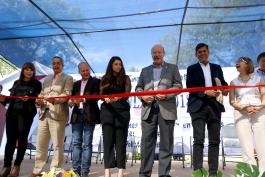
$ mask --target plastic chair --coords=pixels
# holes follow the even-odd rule
[[[226,159],[227,156],[238,157],[242,157],[241,154],[242,153],[238,153],[240,148],[240,143],[238,138],[236,129],[233,122],[229,124],[225,125],[222,128],[221,133],[221,137],[222,153],[222,157],[223,169],[225,168],[227,160]],[[236,147],[236,151],[234,152],[231,150],[235,149]],[[230,152],[226,150],[229,149],[230,149]],[[229,162],[234,162],[232,161],[231,161]]]

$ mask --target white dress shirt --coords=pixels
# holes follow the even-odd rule
[[[202,63],[200,63],[201,68],[202,68],[205,80],[205,86],[207,87],[211,87],[212,85],[212,81],[211,74],[210,65],[208,62],[206,65]]]
[[[80,91],[80,95],[83,95],[84,93],[85,87],[87,83],[88,80],[82,80],[81,83]],[[83,101],[81,101],[79,105],[79,109],[83,109]]]

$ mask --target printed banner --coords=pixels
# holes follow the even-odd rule
[[[188,92],[182,92],[176,96],[177,105],[176,103],[177,111],[177,119],[175,123],[174,136],[174,153],[177,154],[182,152],[182,146],[185,153],[188,154],[190,153],[190,149],[193,141],[192,136],[192,128],[190,116],[187,112],[187,104]],[[131,112],[131,118],[129,126],[127,144],[127,152],[140,152],[141,136],[141,102],[136,96],[132,96],[128,99],[131,106],[130,114]],[[94,132],[93,145],[93,152],[103,151],[103,143],[101,126],[97,125]],[[222,126],[229,123],[233,123],[233,108],[229,104],[228,97],[224,97],[224,104],[226,112],[222,113]],[[228,68],[223,68],[224,74],[224,78],[228,83],[237,76],[237,72],[235,68],[230,67]],[[130,73],[126,73],[130,76],[132,83],[132,92],[135,92],[135,87],[139,78],[140,72],[132,72]],[[36,140],[36,130],[38,123],[38,115],[36,115],[31,130],[29,137],[30,138],[34,137]],[[183,88],[186,88],[186,70],[180,70],[181,78],[182,78]],[[75,80],[81,79],[79,74],[72,74]],[[156,152],[158,152],[159,148],[159,130],[156,148]],[[3,154],[4,146],[5,142],[2,142],[0,154]],[[71,138],[67,138],[66,146],[70,144]],[[5,120],[5,114],[1,114],[1,121]],[[70,129],[68,126],[67,131],[67,135],[71,135]],[[197,91],[195,90],[189,90],[185,89],[181,91]],[[0,128],[4,126],[4,122],[1,122]],[[12,87],[14,80],[9,83]],[[97,76],[103,76],[102,72],[101,74],[97,74]],[[7,88],[3,85],[6,90]],[[197,89],[202,89],[200,88],[194,88]],[[133,94],[138,94],[137,92]]]

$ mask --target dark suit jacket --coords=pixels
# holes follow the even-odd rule
[[[87,100],[83,103],[84,115],[84,120],[91,124],[99,124],[100,122],[100,113],[98,105],[98,99],[85,99]],[[90,77],[85,87],[83,96],[84,95],[95,95],[99,94],[99,86],[100,80],[96,78]],[[73,88],[72,95],[80,95],[81,81],[81,80],[74,82]],[[79,113],[78,106],[74,106],[71,118],[71,123],[75,123],[76,122],[78,113]]]
[[[216,107],[220,112],[224,112],[225,110],[223,105],[218,102],[215,98],[209,98],[205,95],[203,90],[203,92],[192,92],[189,94],[188,103],[188,107],[187,111],[191,113],[198,112],[206,101],[208,102],[211,101],[212,105]],[[198,87],[205,87],[205,80],[202,68],[201,69],[200,62],[196,64],[192,65],[187,68],[187,73],[186,86],[187,88]],[[216,83],[214,78],[216,78],[216,77],[221,81],[222,85],[228,85],[224,79],[222,70],[220,66],[220,65],[210,63],[211,76],[212,80],[212,85],[216,87]]]

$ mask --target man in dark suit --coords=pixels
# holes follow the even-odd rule
[[[216,176],[218,168],[219,147],[220,139],[221,117],[221,112],[225,112],[224,106],[216,99],[219,94],[227,95],[228,91],[219,92],[215,90],[205,90],[207,91],[196,92],[192,92],[189,94],[188,105],[188,111],[190,114],[192,121],[194,142],[193,143],[193,159],[194,171],[203,167],[203,153],[205,133],[205,125],[207,125],[209,142],[208,156],[209,172],[209,176]],[[209,53],[208,44],[201,43],[196,46],[196,56],[199,62],[188,67],[187,70],[187,77],[186,84],[187,88],[198,87],[207,87],[219,85],[227,85],[224,79],[222,70],[220,65],[209,63]]]
[[[99,109],[97,102],[97,99],[84,99],[86,98],[77,99],[73,98],[68,101],[70,106],[74,106],[72,114],[71,119],[73,138],[73,170],[77,173],[83,177],[87,177],[90,170],[92,151],[92,142],[94,129],[96,124],[98,124],[100,119],[99,114],[100,114]],[[81,95],[94,95],[99,94],[99,86],[100,80],[96,78],[90,77],[90,70],[88,64],[82,61],[78,66],[79,72],[82,78],[74,83],[73,87],[72,96]]]
[[[169,173],[171,168],[171,160],[173,152],[173,137],[174,127],[175,121],[177,117],[176,102],[175,94],[170,94],[166,95],[162,94],[154,95],[140,97],[142,104],[142,109],[141,113],[142,121],[142,128],[141,151],[141,165],[139,175],[141,177],[150,177],[152,172],[152,168],[154,159],[157,136],[158,126],[160,130],[160,139],[159,162],[159,168],[158,172],[160,177],[170,177]],[[164,57],[165,53],[164,48],[160,45],[156,45],[152,47],[151,53],[153,60],[153,64],[149,66],[142,69],[136,88],[136,91],[141,91],[171,89],[182,88],[181,78],[179,73],[178,66],[164,62]]]

